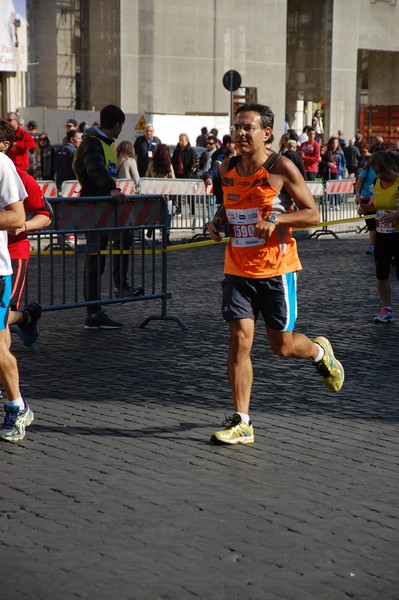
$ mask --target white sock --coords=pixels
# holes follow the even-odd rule
[[[324,350],[319,344],[315,343],[316,347],[319,349],[318,354],[318,356],[314,359],[313,360],[314,363],[316,363],[320,362],[323,358],[325,353]]]
[[[7,400],[7,405],[15,408],[17,407],[21,410],[24,410],[25,408],[25,404],[23,398],[20,396],[14,400],[10,401],[11,400]]]
[[[249,415],[244,413],[239,412],[235,413],[238,414],[241,418],[242,421],[247,425],[249,425],[249,421],[250,421]]]

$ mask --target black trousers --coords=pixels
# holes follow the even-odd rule
[[[87,235],[87,244],[93,247],[92,252],[88,253],[84,269],[83,284],[84,300],[92,300],[101,299],[101,277],[104,272],[106,260],[106,254],[100,254],[100,251],[106,250],[111,239],[113,242],[113,249],[120,250],[126,250],[130,248],[132,244],[132,232],[127,230],[112,232],[89,232]],[[129,254],[124,254],[116,255],[110,254],[112,265],[111,265],[115,287],[120,288],[128,284],[127,274],[129,263]],[[99,311],[99,305],[91,305],[88,309],[89,314]]]

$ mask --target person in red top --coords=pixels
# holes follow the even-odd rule
[[[30,243],[27,236],[28,232],[40,230],[48,225],[51,221],[50,214],[48,210],[40,187],[33,177],[18,167],[15,167],[28,195],[24,200],[25,216],[25,222],[22,228],[8,231],[8,249],[10,254],[13,271],[12,280],[12,288],[8,321],[8,326],[17,325],[17,332],[26,346],[33,346],[38,336],[37,322],[41,315],[41,308],[37,303],[31,302],[23,311],[19,310],[24,289],[30,254]],[[0,130],[2,134],[1,151],[8,154],[13,143],[14,135],[14,129],[10,123],[4,120],[0,120]],[[11,341],[9,337],[9,345]]]
[[[19,125],[19,117],[14,111],[7,114],[7,120],[14,129],[14,141],[11,148],[8,153],[9,158],[13,161],[16,167],[18,167],[24,171],[28,171],[29,165],[29,150],[35,148],[36,144],[34,138]]]
[[[316,132],[313,128],[308,128],[308,141],[303,142],[300,147],[300,153],[303,159],[306,173],[306,179],[309,181],[314,181],[316,177],[318,171],[320,159],[320,146],[316,140],[315,142]]]

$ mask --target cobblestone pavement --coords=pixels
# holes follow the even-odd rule
[[[2,444],[0,597],[9,600],[178,600],[182,599],[317,600],[399,600],[399,564],[398,323],[376,327],[371,320],[378,307],[372,257],[366,256],[366,236],[338,240],[327,237],[298,242],[304,269],[299,278],[299,311],[297,329],[310,335],[327,334],[346,370],[346,385],[337,396],[328,392],[308,361],[285,360],[271,355],[260,320],[257,327],[253,355],[255,378],[251,416],[255,426],[255,445],[248,447],[216,447],[208,444],[211,433],[231,411],[226,370],[228,332],[220,313],[223,245],[169,251],[169,288],[173,295],[167,313],[181,317],[190,329],[185,332],[174,321],[153,321],[140,330],[141,320],[160,309],[159,301],[144,301],[109,307],[108,313],[126,324],[122,331],[84,331],[84,309],[43,314],[39,355],[26,350],[16,338],[12,344],[19,361],[22,388],[36,415],[22,444]],[[398,284],[394,281],[394,301],[399,315]]]

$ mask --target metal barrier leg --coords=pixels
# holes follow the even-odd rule
[[[184,322],[183,320],[176,316],[173,316],[151,315],[145,319],[139,326],[139,328],[144,328],[150,321],[159,320],[168,320],[175,321],[184,331],[188,331],[188,327],[187,326]]]
[[[204,196],[203,209],[203,213],[202,217],[203,221],[203,228],[201,233],[196,234],[191,238],[190,242],[194,242],[198,240],[205,240],[210,238],[208,231],[208,224],[213,218],[215,212],[215,196],[211,195]]]
[[[144,328],[150,321],[157,320],[165,321],[166,320],[170,320],[175,322],[185,331],[189,330],[187,326],[181,318],[177,316],[167,316],[167,300],[172,296],[167,291],[167,230],[164,226],[162,230],[162,292],[163,294],[161,302],[161,315],[151,315],[139,324],[139,328]],[[167,207],[165,203],[164,213],[163,217],[165,223]]]
[[[325,225],[322,228],[315,231],[310,235],[308,239],[317,238],[323,235],[331,235],[338,239],[339,239],[338,235],[333,231]],[[328,217],[328,213],[327,208],[328,198],[326,192],[322,198],[322,203],[321,205],[322,209],[321,214],[322,212],[322,222],[326,222]]]
[[[162,308],[161,315],[152,315],[148,316],[145,320],[140,323],[139,328],[144,328],[150,321],[159,320],[168,320],[176,322],[184,331],[188,331],[188,327],[180,317],[176,316],[168,316],[167,311],[166,298],[162,298]]]

